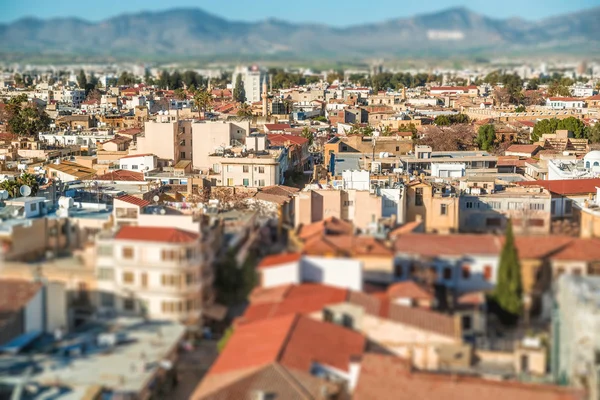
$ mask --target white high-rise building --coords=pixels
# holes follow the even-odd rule
[[[267,79],[267,72],[260,69],[256,64],[250,67],[244,66],[236,68],[232,76],[232,87],[234,90],[237,79],[237,76],[240,75],[245,89],[246,102],[252,103],[261,101],[262,81]]]

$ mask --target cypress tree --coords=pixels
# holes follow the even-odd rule
[[[519,316],[522,312],[523,307],[522,296],[521,270],[517,250],[515,246],[512,224],[509,220],[507,227],[505,240],[500,259],[496,286],[493,295],[494,300],[501,309],[512,316]]]
[[[236,78],[235,87],[234,86],[233,96],[234,100],[240,103],[242,103],[246,101],[246,96],[244,86],[242,81],[242,77],[239,73]]]

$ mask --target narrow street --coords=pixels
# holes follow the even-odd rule
[[[202,340],[198,346],[192,351],[181,354],[177,368],[179,380],[178,384],[168,398],[174,400],[186,400],[190,398],[195,388],[218,356],[216,340]]]

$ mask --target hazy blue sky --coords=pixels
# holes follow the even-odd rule
[[[575,11],[600,5],[600,0],[422,0],[418,1],[410,0],[306,0],[295,2],[280,0],[227,0],[223,1],[181,0],[61,0],[57,1],[45,0],[0,0],[0,22],[6,22],[27,16],[31,16],[43,18],[73,16],[95,21],[116,15],[144,10],[159,10],[176,7],[200,7],[207,11],[229,19],[252,21],[272,17],[294,22],[315,22],[341,26],[365,22],[370,22],[434,11],[456,6],[464,6],[489,16],[500,18],[516,16],[532,20],[562,13]]]

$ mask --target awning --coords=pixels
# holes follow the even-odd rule
[[[0,353],[8,353],[15,354],[19,353],[22,349],[31,343],[40,336],[42,335],[42,331],[32,331],[21,335],[15,338],[0,348]]]
[[[217,304],[212,304],[212,305],[204,307],[202,315],[207,318],[218,321],[223,321],[227,314],[227,307],[223,305]]]

